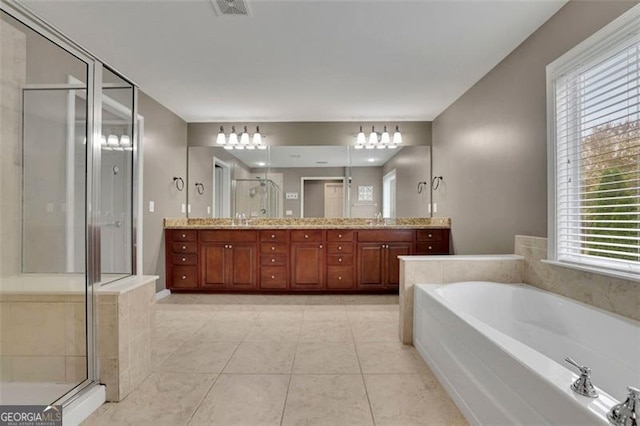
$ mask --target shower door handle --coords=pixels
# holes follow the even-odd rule
[[[120,221],[114,221],[116,222],[106,223],[102,225],[105,227],[114,227],[119,228],[122,226],[122,222]]]

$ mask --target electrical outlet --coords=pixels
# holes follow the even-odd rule
[[[154,212],[155,210],[155,205],[154,201],[149,201],[149,212]]]
[[[286,210],[285,213],[286,216],[291,216],[293,215],[293,211],[291,210]]]
[[[211,214],[211,206],[207,206],[207,213],[208,215]]]
[[[296,192],[287,192],[286,195],[286,199],[289,200],[297,200],[298,198],[298,193]]]
[[[433,213],[437,213],[437,203],[433,203]]]
[[[186,206],[183,202],[183,204],[181,204],[181,211],[182,213],[186,213]]]

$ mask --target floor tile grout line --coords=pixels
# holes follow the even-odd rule
[[[293,379],[295,362],[300,342],[300,336],[302,324],[300,323],[299,333],[298,334],[298,338],[296,342],[296,347],[294,352],[294,356],[292,361],[288,384],[282,409],[280,422],[280,426],[283,426],[284,417],[286,409],[288,398],[289,392],[291,385]]]
[[[353,341],[354,349],[356,353],[356,357],[358,364],[360,372],[360,376],[362,381],[365,392],[365,394],[369,408],[372,421],[374,426],[376,425],[376,420],[373,411],[373,409],[366,384],[366,383],[358,350],[357,344],[356,343],[351,320],[351,316],[348,316],[349,325],[352,336]]]

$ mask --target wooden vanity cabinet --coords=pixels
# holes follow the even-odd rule
[[[408,229],[398,230],[364,230],[358,232],[357,255],[357,289],[386,290],[397,289],[399,285],[399,261],[398,256],[414,254],[415,231]]]
[[[257,231],[249,230],[230,230],[226,231],[200,231],[201,288],[213,290],[246,291],[256,291],[258,282],[257,277],[258,258],[257,251]]]
[[[167,285],[169,289],[180,291],[225,292],[279,292],[314,291],[339,292],[391,292],[397,290],[399,283],[399,256],[417,254],[449,254],[449,229],[383,229],[229,229],[220,229],[169,229],[165,231],[167,276]]]
[[[322,290],[326,289],[325,278],[325,230],[312,229],[314,230],[290,230],[291,290]]]

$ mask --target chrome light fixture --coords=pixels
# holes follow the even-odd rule
[[[402,136],[399,130],[399,126],[396,125],[393,138],[391,138],[386,126],[381,134],[377,133],[374,126],[372,126],[372,130],[367,140],[361,126],[356,138],[355,149],[383,149],[387,148],[392,149],[396,148],[398,144],[402,144]]]
[[[228,137],[228,139],[225,135],[223,126],[220,126],[220,129],[216,139],[216,145],[228,150],[236,149],[241,150],[245,149],[249,150],[260,149],[266,149],[266,145],[264,144],[260,133],[259,126],[256,129],[256,134],[255,132],[251,138],[248,132],[247,126],[243,126],[243,131],[239,137],[235,130],[235,126],[232,126],[232,131]]]
[[[100,141],[101,149],[105,151],[133,151],[133,148],[130,136],[125,134],[119,137],[115,134],[110,134],[107,136],[101,134]]]

